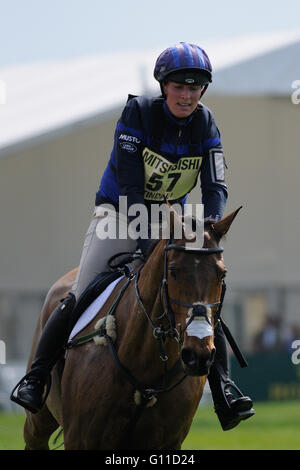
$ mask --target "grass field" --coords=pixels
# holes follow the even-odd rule
[[[183,445],[183,449],[196,450],[202,449],[209,450],[300,450],[300,407],[298,402],[270,402],[268,403],[258,403],[255,405],[256,415],[247,421],[243,422],[235,429],[225,432],[220,427],[216,416],[211,406],[206,406],[200,407],[196,415],[190,432]],[[23,433],[23,425],[25,416],[18,414],[0,414],[0,450],[18,450],[24,448]]]
[[[221,450],[300,450],[300,409],[299,402],[294,402],[277,402],[259,403],[255,404],[256,415],[248,420],[243,422],[237,427],[229,431],[224,432],[219,425],[218,421],[213,411],[210,407],[200,408],[194,420],[192,428],[183,445],[183,449],[188,449],[192,450],[201,449],[212,450],[210,449]]]

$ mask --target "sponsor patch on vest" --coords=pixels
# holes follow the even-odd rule
[[[176,163],[172,163],[164,157],[154,152],[146,147],[143,151],[143,155],[145,175],[144,197],[146,200],[163,201],[165,196],[170,200],[176,200],[186,195],[196,184],[202,161],[202,156],[184,157],[180,158]]]
[[[129,135],[125,134],[120,134],[119,139],[120,140],[124,140],[128,142],[133,142],[138,144],[142,141],[141,140],[134,136]]]
[[[130,142],[121,141],[123,142],[120,142],[120,147],[124,150],[129,151],[127,152],[133,153],[137,151],[137,146]]]

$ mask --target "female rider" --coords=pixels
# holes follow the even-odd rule
[[[102,209],[112,207],[119,211],[119,196],[126,196],[128,209],[134,204],[143,204],[149,211],[152,204],[162,203],[166,194],[171,203],[178,202],[182,204],[200,176],[204,216],[219,220],[223,214],[227,198],[227,189],[224,176],[225,172],[220,134],[210,110],[199,102],[212,79],[212,68],[207,53],[196,45],[182,42],[163,51],[155,63],[154,76],[161,88],[161,97],[152,98],[142,96],[129,99],[117,124],[112,152],[96,195],[96,208],[86,236],[77,276],[71,291],[51,315],[42,333],[30,371],[19,383],[16,402],[35,413],[40,410],[45,400],[44,391],[52,368],[61,354],[70,332],[69,326],[76,301],[87,286],[98,273],[107,270],[106,263],[113,254],[125,251],[133,251],[136,247],[136,240],[121,238],[101,239],[97,234],[97,226],[103,215]],[[251,398],[231,393],[238,388],[229,378],[227,352],[224,334],[220,325],[215,335],[216,357],[208,377],[216,412],[224,430],[233,428],[243,419],[250,418],[254,414]],[[145,253],[149,240],[141,236],[137,241],[140,250]],[[118,223],[127,225],[131,219],[126,212]]]

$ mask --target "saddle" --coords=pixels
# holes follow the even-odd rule
[[[108,267],[112,270],[99,273],[90,283],[82,293],[77,302],[72,313],[69,328],[70,333],[80,317],[85,311],[100,295],[111,283],[125,275],[126,277],[130,277],[130,270],[127,263],[143,258],[139,252],[131,253],[125,252],[127,253],[122,252],[111,257],[108,261]]]
[[[80,317],[83,313],[100,294],[114,281],[124,274],[120,271],[109,271],[100,273],[93,279],[83,292],[79,298],[73,311],[72,316],[72,325],[70,325],[70,331]]]

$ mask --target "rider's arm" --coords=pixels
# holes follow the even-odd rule
[[[202,202],[204,205],[204,217],[211,217],[218,220],[223,216],[228,195],[227,188],[225,181],[225,169],[226,167],[221,140],[220,133],[211,114],[209,114],[208,126],[206,136],[203,142],[204,156],[201,168],[201,175],[200,175],[202,194]]]
[[[135,99],[131,99],[127,104],[117,125],[115,140],[115,147],[117,170],[117,177],[120,194],[127,197],[127,205],[128,209],[134,204],[144,205],[144,165],[142,156],[142,152],[145,146],[145,137],[143,133],[139,105]],[[148,240],[138,238],[137,242],[142,252],[146,251],[148,244]],[[133,220],[138,215],[140,220],[142,220],[142,214],[138,214],[133,215],[128,214],[129,220]],[[149,233],[148,216],[142,223]]]
[[[128,197],[128,205],[136,203],[144,204],[144,168],[142,156],[142,152],[144,147],[144,137],[139,116],[140,114],[137,101],[132,98],[127,104],[117,125],[115,137],[115,147],[117,171],[117,176],[118,184],[121,195]]]

